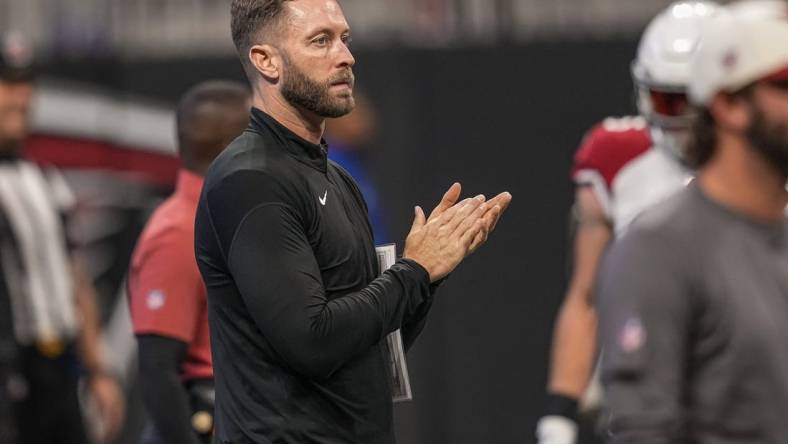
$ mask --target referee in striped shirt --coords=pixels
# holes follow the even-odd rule
[[[74,199],[63,178],[22,158],[20,152],[29,128],[29,111],[34,89],[34,70],[31,50],[18,35],[0,36],[0,442],[5,444],[26,443],[82,444],[88,442],[77,396],[77,383],[83,376],[100,410],[104,434],[102,441],[107,442],[119,427],[123,417],[123,397],[118,384],[105,373],[99,350],[99,328],[94,291],[90,280],[72,255],[65,235],[65,219]]]

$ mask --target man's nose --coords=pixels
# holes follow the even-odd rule
[[[340,44],[339,53],[338,65],[341,67],[350,67],[354,66],[355,60],[349,48],[344,42]]]

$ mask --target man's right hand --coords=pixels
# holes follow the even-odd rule
[[[415,208],[415,216],[412,228],[406,240],[403,258],[414,260],[428,271],[432,283],[450,274],[469,253],[474,239],[488,229],[484,217],[490,208],[483,194],[456,204],[462,187],[456,182],[445,194],[439,205],[433,210],[428,220],[420,207]]]

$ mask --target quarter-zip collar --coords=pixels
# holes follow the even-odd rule
[[[273,134],[282,141],[285,148],[291,156],[297,160],[326,174],[327,168],[327,144],[323,138],[319,144],[314,144],[304,139],[277,121],[272,117],[258,108],[253,107],[251,111],[250,130],[260,133],[268,132]]]

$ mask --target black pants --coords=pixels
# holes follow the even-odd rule
[[[27,386],[27,396],[15,403],[14,407],[20,444],[87,444],[87,440],[85,428],[78,399],[78,389],[79,371],[73,346],[67,348],[63,354],[55,358],[49,358],[41,355],[35,347],[20,348],[18,363],[19,372]]]

